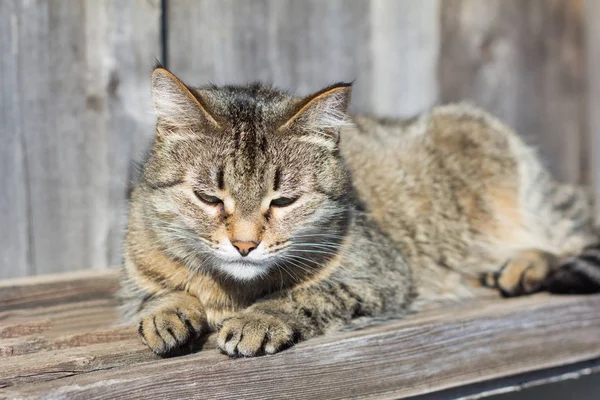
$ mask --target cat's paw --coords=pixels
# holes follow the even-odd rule
[[[293,345],[294,341],[294,332],[292,328],[279,318],[269,315],[253,312],[246,312],[238,314],[224,321],[217,335],[217,345],[220,350],[230,356],[242,356],[246,357],[259,356],[267,354],[272,354],[285,349]]]
[[[192,307],[181,307],[175,308],[167,306],[167,307],[158,308],[142,318],[138,327],[138,331],[143,343],[145,343],[155,353],[160,356],[165,356],[178,353],[184,347],[208,331],[208,326],[203,312]]]
[[[499,271],[482,274],[480,280],[483,286],[498,289],[504,297],[511,297],[534,293],[542,289],[542,284],[552,269],[552,266],[556,263],[556,259],[553,255],[537,250],[522,251],[513,258],[503,265]]]

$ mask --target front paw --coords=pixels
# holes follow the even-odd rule
[[[192,307],[184,308],[163,307],[155,310],[147,315],[140,321],[138,331],[143,343],[149,346],[152,351],[160,356],[165,356],[176,353],[209,330],[203,312]]]
[[[239,356],[250,357],[276,353],[293,345],[294,341],[294,332],[292,328],[279,318],[265,314],[253,312],[248,312],[239,314],[224,321],[217,337],[217,345],[220,350],[230,356]]]

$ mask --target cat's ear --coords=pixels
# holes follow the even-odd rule
[[[315,133],[334,140],[338,141],[340,128],[351,125],[351,121],[346,112],[350,102],[351,92],[351,83],[338,83],[333,85],[329,86],[318,92],[301,99],[295,107],[291,115],[279,129],[282,130],[292,127],[296,127],[305,132]]]
[[[155,111],[157,118],[157,135],[163,136],[173,132],[185,130],[192,130],[209,124],[215,127],[220,126],[217,122],[210,114],[197,96],[181,81],[173,74],[162,67],[158,67],[153,70],[151,82],[152,95]]]

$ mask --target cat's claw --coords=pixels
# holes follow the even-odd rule
[[[161,356],[165,356],[177,351],[183,346],[196,339],[207,331],[205,318],[203,314],[197,310],[193,309],[177,309],[165,307],[166,308],[160,308],[145,316],[140,322],[138,327],[138,331],[143,342],[148,345],[153,352]]]
[[[250,357],[276,353],[289,347],[294,344],[294,332],[292,328],[279,318],[269,315],[253,312],[247,312],[239,314],[224,321],[217,335],[217,345],[220,350],[226,354],[233,357]]]

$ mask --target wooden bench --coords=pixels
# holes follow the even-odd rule
[[[544,294],[519,299],[503,300],[495,296],[418,314],[403,320],[393,320],[359,330],[340,332],[308,341],[277,355],[251,359],[230,359],[214,349],[214,338],[209,338],[202,351],[190,355],[160,360],[139,342],[135,327],[117,327],[113,294],[117,287],[116,270],[103,270],[12,280],[0,282],[0,398],[79,398],[83,399],[146,398],[205,398],[210,399],[273,398],[316,399],[327,398],[353,398],[386,399],[422,396],[429,398],[483,397],[487,394],[513,390],[537,383],[563,379],[600,370],[600,296],[551,296]]]

